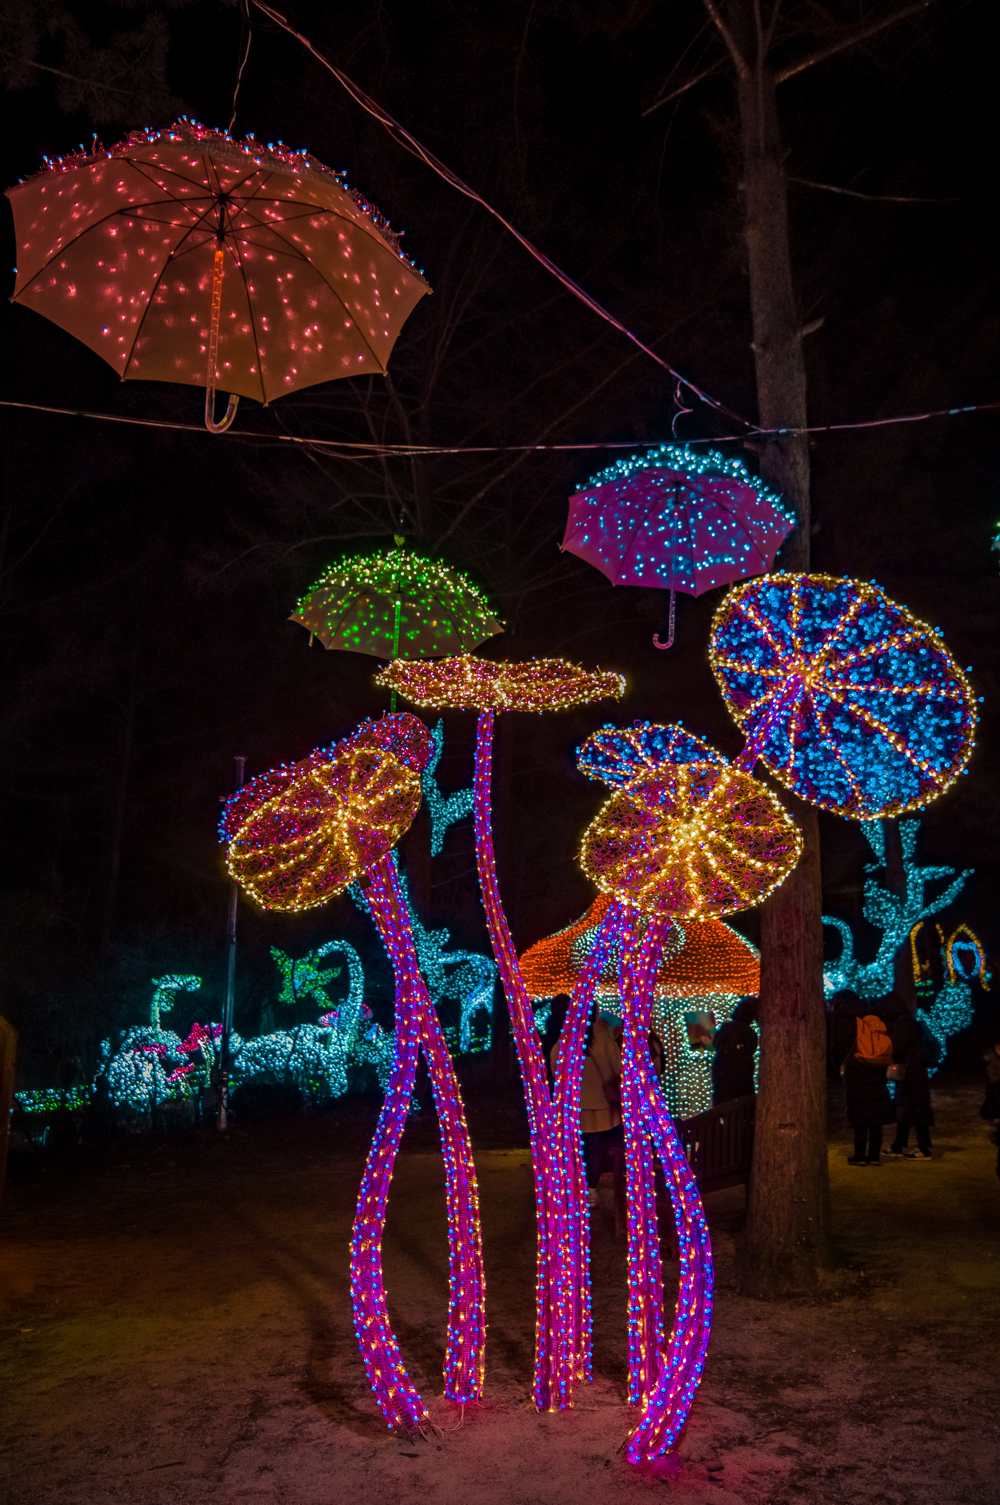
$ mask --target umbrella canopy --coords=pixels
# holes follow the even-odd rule
[[[334,561],[300,600],[291,618],[314,634],[327,649],[356,652],[389,660],[401,655],[405,659],[419,659],[467,653],[487,639],[505,630],[503,622],[495,616],[485,594],[461,571],[409,549],[397,540],[396,547]]]
[[[383,373],[400,328],[429,285],[403,255],[384,219],[336,174],[309,155],[245,140],[182,119],[165,129],[134,132],[115,146],[50,162],[42,172],[9,190],[17,234],[18,266],[14,298],[60,325],[107,360],[121,377],[186,383],[269,401],[306,385],[372,372]]]
[[[680,919],[724,915],[758,904],[788,876],[802,852],[802,836],[775,796],[753,776],[731,767],[705,762],[664,765],[639,776],[607,802],[584,833],[580,857],[583,868],[599,888],[649,914]]]
[[[759,959],[747,940],[723,922],[715,919],[694,919],[673,926],[654,983],[656,997],[702,997],[729,994],[740,996],[756,995],[759,989]],[[529,947],[520,958],[521,973],[530,996],[540,999],[571,993],[582,972],[594,936],[611,902],[609,895],[599,893],[583,916],[571,925]],[[618,956],[612,947],[598,991],[605,994],[618,994]]]
[[[644,454],[619,460],[599,473],[570,498],[568,520],[561,548],[578,556],[605,574],[612,583],[679,591],[694,595],[768,570],[780,545],[794,526],[794,518],[778,496],[739,462],[716,451],[698,452],[666,443]]]
[[[725,596],[714,619],[710,640],[710,661],[729,709],[747,735],[747,751],[740,759],[749,765],[759,758],[773,775],[805,800],[845,817],[864,820],[895,815],[925,805],[942,793],[966,767],[973,747],[977,715],[973,688],[937,633],[871,582],[820,575],[779,574],[736,587]]]

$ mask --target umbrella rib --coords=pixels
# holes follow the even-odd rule
[[[240,252],[239,241],[235,238],[229,251],[237,265],[244,288],[249,316],[256,359],[257,371],[262,403],[267,405],[267,397],[263,379],[263,373],[257,327],[253,303],[248,281]]]
[[[731,521],[742,529],[753,549],[756,553],[759,561],[766,569],[769,562],[766,554],[754,535],[748,519],[737,511],[736,505],[725,498],[713,495],[712,501],[730,517]],[[785,537],[794,525],[790,524]]]
[[[163,189],[164,185],[156,182],[153,172],[158,172],[176,178],[181,181],[203,189],[208,185],[174,168],[164,165],[150,163],[144,159],[126,155],[119,159],[127,163],[137,171],[148,181],[152,182],[159,188]]]
[[[388,367],[378,358],[360,327],[355,316],[348,307],[343,298],[326,276],[315,261],[310,264],[322,283],[329,289],[351,322],[378,368],[382,373],[386,373]],[[284,241],[286,239],[277,231],[271,232]]]
[[[373,226],[370,230],[364,221],[366,217],[359,208],[362,220],[356,220],[341,210],[322,205],[310,206],[308,202],[295,199],[281,199],[276,202],[303,208],[305,212],[301,217],[309,218],[310,214],[317,216],[325,215],[340,220],[358,231],[366,238],[398,260],[416,276],[420,276],[416,269],[409,266],[405,259]],[[248,200],[253,199],[256,195],[247,195]]]
[[[146,321],[157,291],[169,266],[174,258],[174,251],[170,250],[156,277],[145,307],[140,318],[125,362],[121,374],[121,380],[126,379],[128,369],[134,355],[136,345]],[[182,244],[199,226],[197,221],[177,244]],[[207,208],[198,220],[202,222],[209,211]]]
[[[108,213],[93,221],[68,240],[63,242],[59,246],[25,283],[15,295],[14,301],[19,301],[32,283],[46,271],[58,257],[66,254],[75,244],[101,225],[111,220],[122,216],[123,210],[117,207]]]

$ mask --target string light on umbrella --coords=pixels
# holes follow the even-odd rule
[[[605,574],[613,584],[669,590],[668,639],[653,638],[656,648],[669,649],[674,639],[675,597],[678,590],[694,595],[769,569],[780,546],[794,525],[794,516],[779,497],[739,461],[714,450],[700,450],[664,443],[653,450],[619,459],[590,479],[570,500],[567,523],[561,548],[578,556]]]
[[[315,383],[384,371],[403,323],[429,288],[376,208],[311,154],[215,131],[183,117],[166,128],[134,131],[117,144],[46,161],[44,170],[8,191],[14,213],[18,258],[14,300],[41,313],[97,352],[125,379],[171,381],[206,387],[205,425],[216,433],[231,425],[241,395],[264,403]],[[223,419],[213,416],[216,388],[231,394]]]

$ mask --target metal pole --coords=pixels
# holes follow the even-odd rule
[[[230,891],[227,922],[227,953],[226,986],[219,1057],[218,1110],[218,1130],[225,1132],[228,1126],[228,1078],[231,1036],[233,1030],[237,933],[237,920],[239,889],[238,884],[233,880]],[[246,760],[245,756],[235,756],[235,793],[244,783]]]

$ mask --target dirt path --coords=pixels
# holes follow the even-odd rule
[[[479,1154],[490,1302],[489,1404],[463,1422],[438,1397],[432,1409],[445,1435],[428,1443],[401,1443],[381,1429],[355,1354],[346,1287],[346,1246],[365,1130],[354,1114],[192,1146],[133,1149],[132,1158],[10,1187],[0,1246],[0,1505],[183,1505],[189,1501],[451,1505],[606,1505],[645,1499],[663,1483],[628,1472],[615,1453],[623,1437],[623,1248],[613,1240],[607,1207],[595,1229],[596,1382],[576,1413],[538,1417],[527,1405],[532,1309],[532,1203],[525,1151],[494,1149]],[[858,1170],[847,1167],[842,1142],[830,1148],[837,1232],[845,1259],[824,1301],[770,1306],[741,1299],[734,1292],[732,1226],[741,1193],[725,1193],[712,1205],[721,1285],[707,1377],[669,1487],[677,1505],[884,1505],[984,1505],[993,1495],[1000,1466],[998,1355],[1000,1351],[1000,1187],[972,1091],[939,1098],[939,1159]],[[438,1384],[444,1303],[444,1250],[439,1163],[425,1125],[400,1165],[393,1191],[387,1274],[404,1354],[428,1397]]]

